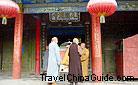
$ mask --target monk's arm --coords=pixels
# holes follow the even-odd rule
[[[87,50],[84,52],[85,53],[81,55],[85,55],[81,57],[81,61],[84,61],[88,59],[89,57],[89,50]]]

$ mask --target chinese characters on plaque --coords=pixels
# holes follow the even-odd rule
[[[60,22],[58,21],[62,22],[66,22],[70,21],[75,22],[79,22],[80,20],[80,13],[78,12],[57,12],[53,13],[49,13],[49,20],[52,22]]]

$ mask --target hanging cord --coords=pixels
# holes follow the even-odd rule
[[[8,18],[4,17],[2,19],[2,24],[6,25],[7,23],[7,19]]]

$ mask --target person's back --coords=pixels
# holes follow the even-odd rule
[[[74,43],[72,44],[71,45],[69,49],[69,62],[71,59],[72,62],[76,62],[76,60],[80,61],[80,56],[78,50],[78,45]],[[72,64],[71,62],[70,64]]]
[[[56,58],[54,58],[55,57],[55,46],[56,46],[56,43],[52,42],[49,44],[49,60],[53,61],[54,60],[55,61]],[[52,60],[51,59],[52,59]]]
[[[48,64],[47,75],[50,75],[48,76],[52,75],[53,77],[53,73],[55,73],[56,72],[57,75],[58,73],[54,70],[56,70],[58,69],[57,66],[56,56],[55,53],[56,55],[55,50],[55,44],[57,43],[51,42],[49,45],[49,53]]]
[[[55,79],[58,75],[59,71],[59,62],[61,61],[60,56],[59,50],[60,52],[60,50],[56,40],[55,39],[57,38],[52,38],[53,40],[52,41],[49,45],[49,54],[48,63],[47,76],[48,76],[52,77],[52,81],[48,81],[48,79],[46,79],[49,83],[53,83],[55,85],[56,84],[54,78],[55,76]]]
[[[78,45],[76,43],[72,43],[69,49],[69,75],[73,75],[77,77],[78,76],[82,76],[82,72],[81,63],[80,56],[78,50]],[[71,78],[69,78],[73,80],[68,82],[79,82],[79,80],[74,80]]]

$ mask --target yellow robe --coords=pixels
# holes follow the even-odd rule
[[[81,60],[82,68],[82,72],[84,79],[86,75],[87,77],[88,75],[88,68],[89,56],[89,50],[85,48],[83,49],[82,50]]]
[[[63,60],[61,62],[62,65],[64,65],[68,66],[69,64],[69,55],[68,57],[69,50],[69,46],[65,52],[65,54]]]

